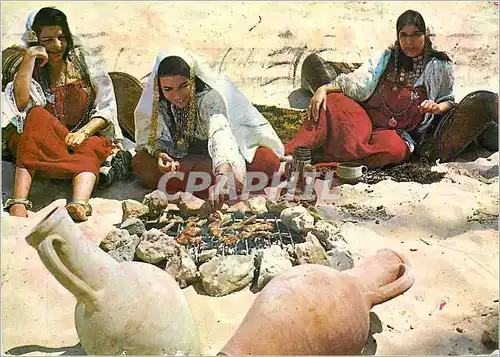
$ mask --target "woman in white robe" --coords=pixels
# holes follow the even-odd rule
[[[136,143],[138,153],[132,161],[132,169],[147,187],[161,189],[170,193],[178,191],[196,191],[189,187],[189,174],[204,172],[210,179],[209,185],[217,183],[214,188],[217,201],[221,186],[229,181],[235,183],[238,188],[244,186],[247,171],[264,173],[268,184],[279,169],[280,160],[284,153],[284,146],[272,127],[268,122],[225,75],[215,73],[197,57],[180,48],[171,48],[159,53],[135,112]],[[179,175],[164,182],[159,179],[165,174],[175,172]],[[203,196],[207,194],[208,185],[201,185],[199,191],[192,193]]]

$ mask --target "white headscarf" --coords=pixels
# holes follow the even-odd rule
[[[181,57],[194,70],[194,74],[213,89],[218,92],[224,101],[230,127],[238,145],[241,154],[249,164],[254,160],[256,149],[261,145],[269,148],[282,158],[284,154],[284,145],[270,124],[238,89],[226,75],[213,72],[204,62],[187,51],[179,47],[172,47],[163,51],[157,56],[152,73],[150,75],[134,114],[135,114],[136,144],[148,144],[154,147],[162,132],[161,126],[165,124],[158,110],[158,102],[159,98],[157,73],[160,62],[166,57],[175,56]]]
[[[23,43],[26,48],[28,47],[28,34],[32,28],[33,23],[36,16],[39,11],[40,10],[36,10],[31,12],[28,16],[25,24],[25,28],[23,33],[21,39]],[[72,33],[73,41],[74,46],[81,46],[81,42],[78,36],[77,35],[76,37],[74,33]],[[57,9],[55,6],[49,6],[50,8]]]
[[[25,25],[25,29],[21,39],[24,44],[24,45],[27,49],[28,45],[28,34],[32,27],[35,17],[39,10],[35,10],[28,15]]]

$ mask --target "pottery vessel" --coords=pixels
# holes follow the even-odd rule
[[[75,324],[80,341],[87,354],[96,355],[145,355],[200,354],[200,342],[199,331],[182,291],[174,279],[167,273],[154,265],[137,262],[129,262],[119,263],[99,248],[98,244],[86,237],[72,220],[65,209],[61,207],[54,210],[38,224],[26,238],[27,242],[37,250],[43,263],[59,282],[76,297]]]
[[[356,163],[345,162],[338,165],[336,171],[336,175],[342,182],[349,183],[357,183],[363,175],[367,171],[367,167],[363,165]]]
[[[352,269],[341,272],[322,265],[309,264],[296,266],[273,278],[258,296],[236,332],[222,350],[220,354],[231,355],[345,355],[360,354],[366,342],[369,331],[369,312],[373,306],[382,303],[400,295],[412,286],[414,279],[409,263],[404,257],[392,250],[384,249],[371,256],[362,264]]]

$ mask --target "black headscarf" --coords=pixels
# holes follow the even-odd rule
[[[407,10],[398,17],[396,25],[396,40],[395,45],[392,51],[392,56],[395,61],[396,70],[398,71],[402,68],[409,70],[413,69],[413,59],[402,52],[399,42],[399,33],[404,27],[409,25],[417,27],[421,32],[425,34],[424,53],[423,52],[424,59],[424,63],[426,63],[432,58],[437,58],[446,61],[452,61],[445,52],[433,50],[432,44],[426,30],[426,25],[422,16],[419,12],[412,10]]]

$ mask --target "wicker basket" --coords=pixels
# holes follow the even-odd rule
[[[118,121],[125,137],[129,138],[130,140],[135,141],[135,134],[134,111],[138,103],[142,93],[143,88],[141,82],[133,76],[123,72],[108,72],[112,80],[117,104],[118,114]]]
[[[338,75],[342,73],[346,74],[352,72],[361,66],[361,63],[330,62],[326,61],[317,54],[312,54],[307,56],[302,65],[301,72],[301,87],[312,94],[321,86],[330,82],[335,79]]]
[[[23,47],[16,45],[14,45],[7,48],[2,51],[2,91],[4,91],[6,86],[9,82],[13,81],[15,73],[16,73],[21,62],[25,51]]]

